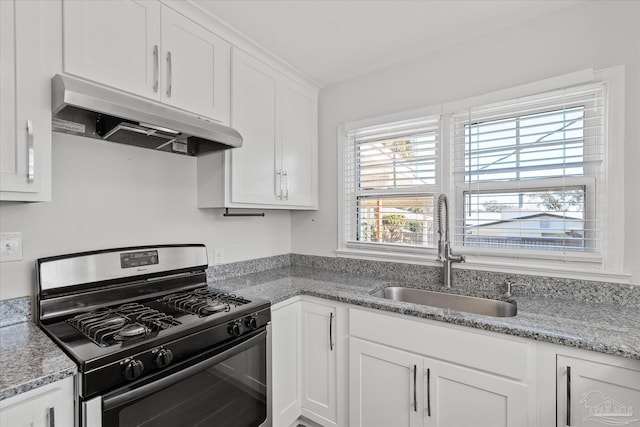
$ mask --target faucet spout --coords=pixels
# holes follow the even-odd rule
[[[451,250],[449,238],[449,223],[448,200],[445,194],[441,194],[437,201],[436,217],[437,221],[437,231],[439,236],[438,243],[438,261],[443,262],[443,286],[447,288],[451,288],[452,276],[452,263],[456,262],[457,263],[465,262],[465,257],[461,255],[454,255]]]

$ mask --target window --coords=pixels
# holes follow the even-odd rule
[[[340,158],[343,167],[338,256],[435,264],[436,239],[433,204],[441,192],[449,197],[452,247],[455,253],[468,255],[463,268],[504,268],[529,274],[565,274],[576,277],[624,280],[621,252],[624,246],[624,67],[618,66],[597,71],[585,70],[467,99],[344,125]]]
[[[462,201],[462,213],[456,222],[456,242],[466,247],[479,247],[510,250],[519,249],[552,251],[597,252],[601,251],[599,211],[601,168],[603,159],[604,121],[603,85],[597,84],[562,90],[471,109],[453,115],[454,180],[458,199]]]
[[[347,130],[344,155],[345,169],[345,227],[345,239],[348,244],[363,244],[370,247],[382,247],[386,245],[397,245],[419,247],[433,247],[433,207],[434,195],[438,193],[439,143],[439,125],[440,119],[438,115],[371,126],[359,127]]]

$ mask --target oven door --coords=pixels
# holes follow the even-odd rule
[[[151,378],[114,391],[100,398],[101,406],[95,399],[84,403],[86,427],[202,426],[254,427],[271,425],[270,414],[271,397],[270,388],[270,341],[268,324],[267,330],[251,336],[229,348],[214,350],[191,361],[185,366],[175,367],[159,378]]]

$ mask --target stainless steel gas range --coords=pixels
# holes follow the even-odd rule
[[[77,401],[78,426],[87,427],[172,426],[218,426],[249,427],[270,425],[270,302],[263,300],[245,298],[208,288],[206,281],[207,255],[205,245],[162,245],[112,249],[43,258],[37,261],[37,317],[40,327],[78,364]]]

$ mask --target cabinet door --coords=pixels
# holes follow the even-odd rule
[[[161,59],[163,74],[161,95],[163,102],[185,110],[190,111],[225,124],[229,124],[230,96],[230,44],[191,20],[167,7],[162,7],[162,52]]]
[[[281,109],[282,133],[280,151],[277,155],[281,158],[285,190],[284,191],[283,203],[287,205],[305,207],[317,207],[317,97],[313,92],[289,79],[283,79],[281,90]]]
[[[528,403],[527,387],[523,384],[485,373],[480,371],[429,359],[425,359],[425,416],[425,426],[452,427],[503,427],[516,426],[523,427],[528,425]]]
[[[557,426],[598,426],[609,425],[640,426],[640,369],[634,369],[626,367],[558,355],[557,360]]]
[[[64,71],[102,84],[150,98],[160,99],[159,81],[163,78],[160,74],[160,3],[155,1],[125,0],[118,1],[92,0],[65,0],[63,6],[63,29]]]
[[[263,63],[239,50],[234,48],[232,62],[232,107],[231,120],[232,126],[240,132],[244,139],[242,148],[230,152],[230,169],[231,203],[264,204],[274,204],[279,203],[278,197],[281,180],[276,178],[276,141],[279,137],[279,131],[276,127],[276,94],[278,77],[275,71]]]
[[[273,408],[272,413],[274,426],[288,426],[299,417],[301,409],[300,397],[301,379],[301,360],[299,340],[300,334],[300,304],[294,303],[272,310],[272,378]]]
[[[50,42],[50,19],[49,4],[45,2],[12,1],[0,2],[0,96],[0,200],[31,201],[49,201],[51,196],[51,138],[50,73],[51,69]]]
[[[25,427],[74,426],[74,414],[73,379],[70,377],[65,379],[13,397],[0,402],[0,426]]]
[[[319,416],[335,425],[337,418],[337,391],[336,384],[337,378],[336,317],[336,309],[330,306],[308,302],[302,302],[302,321],[301,335],[302,355],[302,408]]]
[[[384,346],[357,339],[350,338],[350,425],[362,427],[386,427],[421,426],[423,421],[423,361],[422,357]]]

